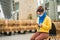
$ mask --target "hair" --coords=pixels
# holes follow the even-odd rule
[[[44,12],[44,10],[42,6],[39,6],[36,12]]]

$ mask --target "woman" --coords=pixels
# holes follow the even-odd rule
[[[49,31],[51,28],[51,21],[50,16],[49,18],[46,14],[46,12],[44,12],[44,10],[42,6],[39,6],[37,10],[38,17],[37,18],[37,25],[39,26],[36,26],[37,30],[37,31],[31,38],[31,40],[42,40],[46,39],[49,35]]]

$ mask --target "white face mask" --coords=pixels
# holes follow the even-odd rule
[[[40,17],[44,15],[42,14],[38,16],[40,16]]]

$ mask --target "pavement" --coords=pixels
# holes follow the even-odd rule
[[[17,34],[9,36],[3,36],[5,35],[1,36],[0,35],[0,40],[30,40],[31,36],[35,33],[27,33],[25,34]]]
[[[35,33],[28,33],[24,34],[16,34],[9,36],[0,35],[0,40],[30,40],[31,36]],[[55,38],[50,39],[53,40],[60,40],[60,38],[55,39],[57,38]]]

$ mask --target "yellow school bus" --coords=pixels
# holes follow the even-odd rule
[[[22,33],[25,34],[23,33],[30,32],[36,32],[36,26],[35,28],[36,22],[36,20],[31,19],[33,20],[26,19],[28,20],[6,20],[0,19],[0,34],[10,35],[16,33],[20,33],[18,34]],[[60,22],[54,21],[56,22],[53,22],[56,28],[56,33],[59,34],[60,34]]]
[[[36,21],[34,20],[0,20],[0,32],[1,34],[10,35],[16,33],[21,33],[32,32],[36,32],[36,27],[35,29]]]

